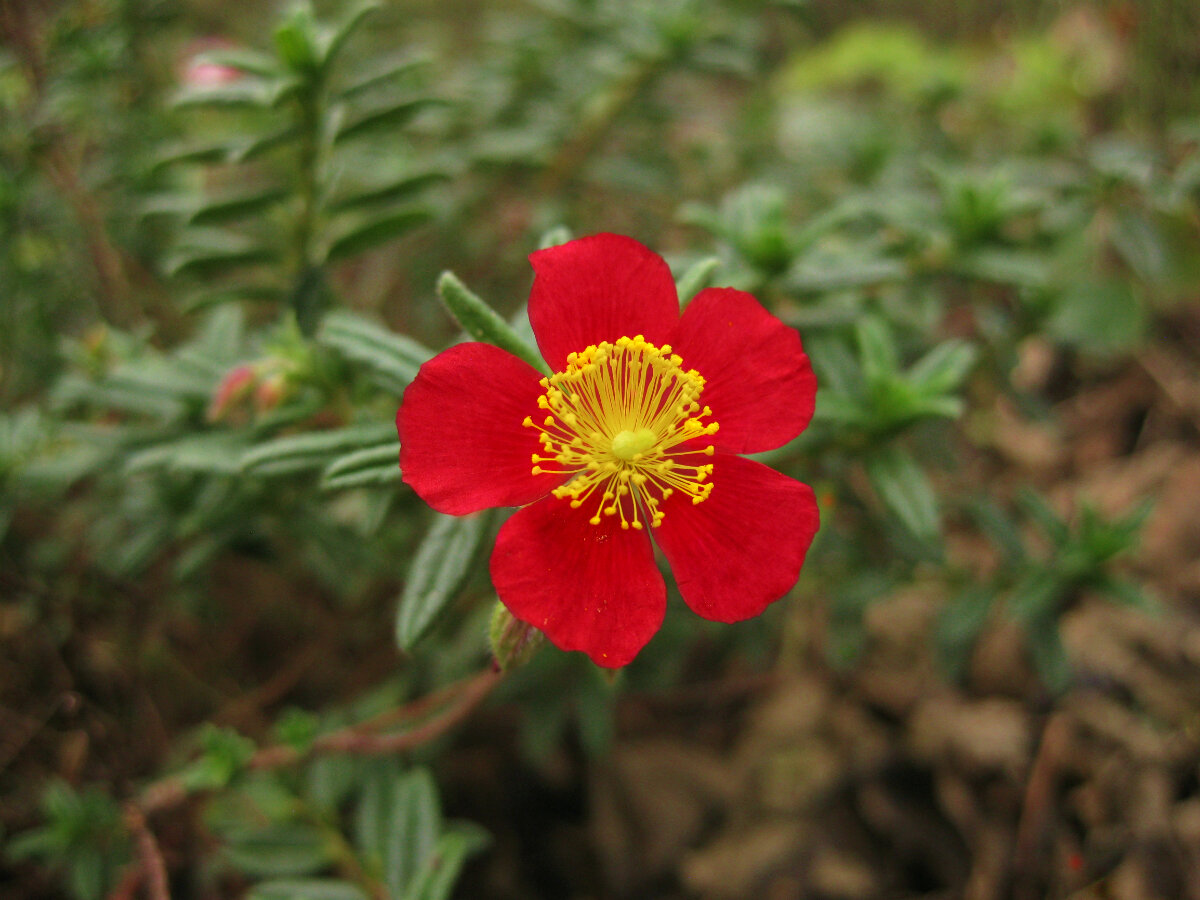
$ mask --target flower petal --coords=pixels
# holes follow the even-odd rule
[[[819,512],[811,488],[757,462],[732,455],[718,454],[713,458],[712,491],[707,499],[696,505],[678,491],[662,503],[665,519],[651,532],[670,563],[684,600],[701,617],[722,622],[734,622],[760,614],[768,605],[783,596],[796,582],[808,548],[819,526]]]
[[[629,663],[660,627],[666,610],[666,585],[655,564],[652,545],[644,530],[622,529],[615,517],[604,517],[599,526],[590,525],[586,512],[571,508],[569,501],[551,497],[516,512],[500,530],[490,563],[491,577],[499,596],[515,617],[541,630],[559,649],[584,651],[598,666],[617,668]]]
[[[604,232],[530,254],[535,276],[529,302],[529,318],[543,356],[555,372],[566,368],[568,354],[598,343],[641,334],[653,344],[662,344],[679,319],[679,305],[673,277],[663,259],[634,239]]]
[[[542,392],[538,371],[497,346],[480,343],[463,343],[450,347],[422,365],[414,381],[406,388],[397,418],[403,479],[431,506],[442,513],[461,515],[492,507],[524,505],[543,496],[563,480],[561,475],[533,475],[531,457],[540,446],[534,429],[523,427],[525,417],[538,412],[537,399]]]
[[[760,452],[778,447],[797,436],[808,425],[815,407],[816,379],[797,332],[766,311],[752,295],[730,288],[711,288],[700,292],[685,310],[670,343],[687,368],[694,368],[707,380],[699,402],[712,408],[712,418],[720,427],[712,442],[718,449],[734,453]]]

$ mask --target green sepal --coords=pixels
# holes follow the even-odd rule
[[[472,292],[451,271],[445,271],[439,278],[437,286],[439,296],[448,311],[472,338],[500,347],[528,363],[541,372],[548,375],[550,371],[540,354],[524,341],[510,325],[484,301]]]

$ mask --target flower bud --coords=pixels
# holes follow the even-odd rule
[[[489,629],[489,640],[495,663],[500,671],[507,671],[524,666],[543,642],[543,633],[531,625],[516,619],[502,602],[497,602],[492,613]]]

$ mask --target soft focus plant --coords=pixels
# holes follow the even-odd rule
[[[40,763],[18,743],[0,784],[15,797],[6,865],[41,865],[78,898],[111,895],[169,873],[209,896],[444,899],[487,838],[478,826],[442,816],[445,737],[493,693],[523,711],[515,743],[534,762],[567,745],[598,756],[616,739],[622,692],[778,665],[855,664],[873,604],[914,585],[949,599],[931,635],[953,675],[964,671],[980,632],[999,615],[1018,619],[1036,669],[1052,694],[1072,684],[1058,626],[1083,596],[1142,603],[1124,560],[1136,552],[1144,510],[1108,519],[1082,505],[1068,517],[1010,483],[971,484],[963,470],[992,454],[997,407],[1052,420],[1055,384],[1031,387],[1011,377],[1031,347],[1050,355],[1057,378],[1109,372],[1132,359],[1195,288],[1200,141],[1194,126],[1133,130],[1114,113],[1121,69],[1054,37],[1014,35],[987,46],[936,46],[903,27],[856,27],[816,42],[818,11],[796,3],[573,1],[421,10],[389,4],[289,6],[268,22],[248,7],[197,54],[198,19],[149,0],[76,0],[55,16],[8,17],[0,64],[0,396],[0,577],[7,627],[24,628],[55,647],[92,707],[135,683],[165,712],[162,734],[139,714],[110,717],[89,736],[108,756]],[[486,549],[504,545],[524,512],[433,513],[402,481],[394,413],[434,352],[487,354],[472,383],[490,386],[502,351],[550,377],[587,344],[541,358],[525,255],[569,242],[574,233],[623,232],[665,253],[657,278],[700,317],[718,285],[751,292],[782,335],[800,330],[820,386],[811,427],[742,449],[792,483],[811,482],[823,522],[798,581],[790,568],[760,618],[720,628],[682,613],[690,585],[654,594],[662,628],[616,676],[541,639],[535,615],[504,612],[512,585],[489,576]],[[993,572],[964,561],[951,537],[989,535],[999,561]],[[41,695],[40,673],[11,666],[11,692]],[[796,514],[778,525],[795,545],[816,524]],[[221,673],[215,690],[190,667],[197,655]],[[645,545],[643,575],[666,585]],[[767,571],[783,554],[757,546]],[[156,840],[175,841],[164,864]]]

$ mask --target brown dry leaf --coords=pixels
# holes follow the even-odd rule
[[[1028,713],[1019,702],[993,697],[969,703],[946,693],[928,698],[917,707],[909,724],[908,742],[916,758],[935,766],[948,763],[969,775],[982,775],[999,772],[1018,779],[1028,767],[1031,740],[1031,729]]]
[[[621,894],[631,893],[669,871],[687,846],[695,841],[708,821],[728,802],[733,781],[726,765],[712,754],[692,744],[666,739],[620,742],[603,764],[595,766],[590,787],[594,843],[603,863],[609,884]]]

